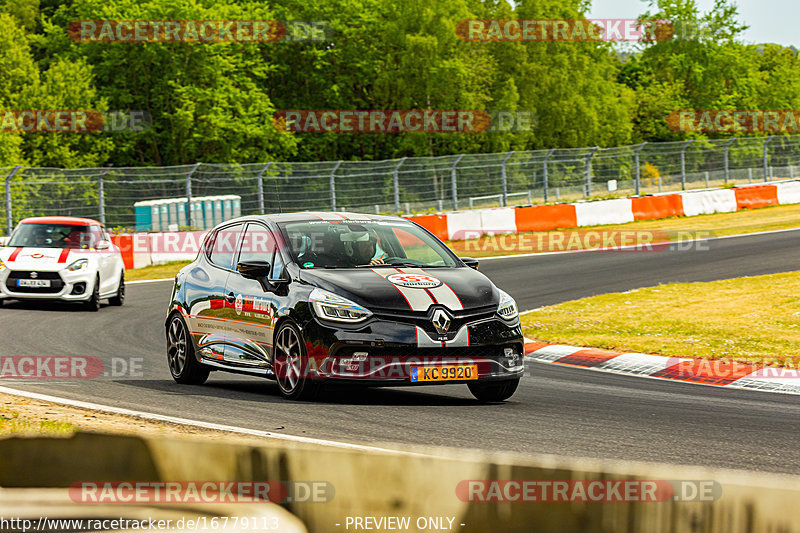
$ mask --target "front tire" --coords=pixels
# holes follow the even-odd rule
[[[299,328],[291,322],[282,323],[275,336],[273,366],[277,382],[282,396],[290,400],[311,400],[319,393],[320,383],[309,377],[308,372],[309,367],[307,354],[302,334]]]
[[[125,290],[124,271],[120,276],[120,280],[117,292],[113,297],[109,298],[109,303],[113,306],[122,306],[124,302],[125,296]]]
[[[84,304],[84,308],[88,311],[95,312],[99,311],[100,307],[100,280],[98,275],[95,280],[94,286],[90,298]]]
[[[482,383],[480,382],[469,383],[468,388],[475,398],[484,403],[495,403],[504,401],[512,396],[517,389],[520,379],[515,379]]]
[[[167,327],[167,359],[172,377],[177,383],[197,385],[203,384],[208,378],[210,370],[196,360],[194,346],[185,323],[179,315],[175,314],[171,318]]]

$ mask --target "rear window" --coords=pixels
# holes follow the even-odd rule
[[[30,223],[20,225],[10,239],[8,246],[17,247],[60,248],[83,249],[93,248],[99,241],[103,240],[102,230],[97,226],[77,225],[41,224]]]

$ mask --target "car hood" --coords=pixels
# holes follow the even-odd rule
[[[304,281],[352,300],[370,309],[387,310],[399,312],[418,311],[426,312],[431,305],[440,304],[453,311],[481,308],[499,303],[499,293],[491,281],[481,273],[471,268],[383,268],[344,269],[315,269],[303,270],[301,276]]]
[[[77,259],[91,257],[93,250],[73,249],[47,248],[23,247],[2,247],[0,251],[0,258],[10,270],[24,270],[57,271],[64,269]]]

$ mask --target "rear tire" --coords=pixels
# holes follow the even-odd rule
[[[475,398],[484,403],[495,403],[504,401],[511,397],[517,389],[520,379],[515,379],[482,383],[478,382],[468,384],[468,388]]]
[[[124,302],[125,296],[125,292],[124,271],[120,276],[120,280],[119,284],[118,289],[115,296],[109,298],[110,305],[115,306],[122,306]]]
[[[276,333],[274,346],[273,367],[276,379],[282,396],[290,400],[313,400],[317,395],[321,387],[321,381],[308,375],[308,357],[302,333],[292,322],[286,321],[280,327]]]
[[[166,328],[167,344],[167,359],[172,377],[177,383],[197,385],[203,384],[208,378],[210,369],[196,360],[193,342],[189,334],[188,328],[180,315],[174,314],[171,318]]]
[[[87,311],[95,312],[99,311],[100,307],[100,280],[98,275],[95,281],[92,293],[88,301],[84,302],[84,306]]]

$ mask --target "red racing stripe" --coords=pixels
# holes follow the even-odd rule
[[[23,249],[22,247],[17,247],[8,259],[9,262],[11,262],[15,261],[16,258]]]
[[[58,261],[56,262],[59,263],[65,263],[67,260],[69,254],[71,250],[66,248],[61,251]]]

